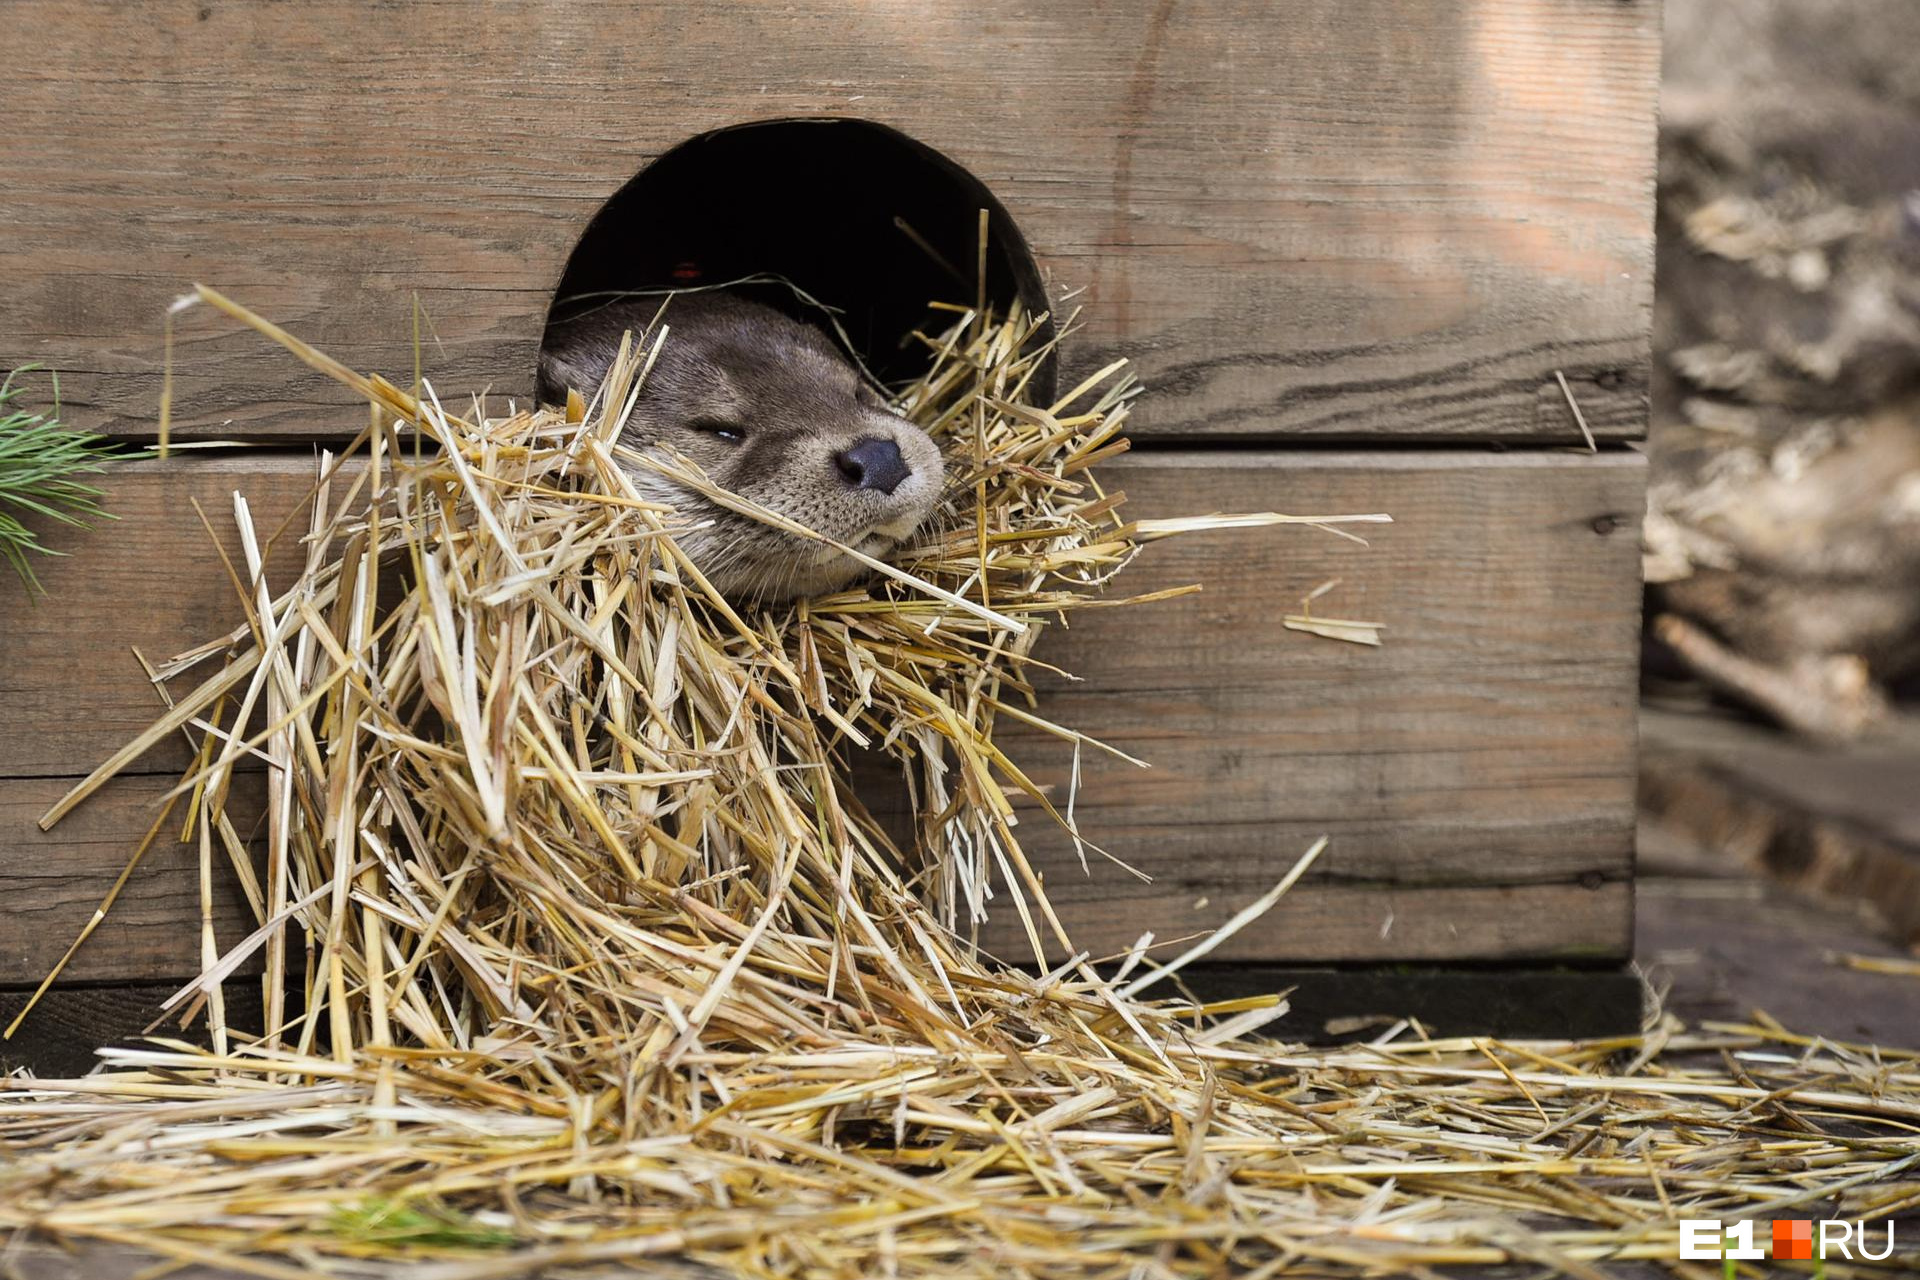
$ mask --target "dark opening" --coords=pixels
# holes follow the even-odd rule
[[[928,315],[930,301],[972,304],[977,296],[979,210],[990,214],[985,289],[990,303],[1003,310],[1017,299],[1034,313],[1050,309],[1038,268],[1013,219],[981,182],[942,154],[887,126],[859,120],[791,119],[739,125],[695,136],[662,155],[616,192],[591,220],[567,263],[548,314],[548,327],[622,292],[649,292],[723,283],[761,274],[780,276],[817,301],[840,310],[838,321],[857,354],[883,383],[895,384],[917,378],[929,364],[924,346],[907,338],[914,328],[946,327],[947,319]],[[777,283],[739,287],[739,291],[831,331],[820,314]],[[1054,395],[1055,366],[1051,358],[1035,379],[1036,398],[1044,402]]]

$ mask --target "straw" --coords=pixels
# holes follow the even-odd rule
[[[217,1016],[216,995],[263,980],[269,1022],[249,1028],[229,1012],[210,1046],[172,1038],[103,1050],[101,1071],[80,1080],[12,1079],[0,1093],[0,1230],[65,1243],[99,1241],[259,1275],[363,1275],[382,1261],[423,1280],[531,1276],[570,1266],[689,1264],[691,1274],[755,1277],[1195,1277],[1246,1274],[1420,1275],[1443,1265],[1513,1263],[1590,1276],[1612,1260],[1674,1260],[1680,1217],[1740,1217],[1838,1195],[1867,1216],[1914,1203],[1920,1080],[1915,1054],[1792,1037],[1767,1022],[1570,1044],[1431,1039],[1406,1022],[1371,1044],[1311,1051],[1259,1038],[1289,1026],[1279,995],[1217,1002],[1143,998],[1219,945],[1225,931],[1103,968],[1072,947],[1019,840],[1017,819],[1069,822],[996,734],[1004,716],[1087,744],[1030,698],[1036,647],[1057,615],[1119,603],[1103,592],[1148,540],[1195,528],[1339,526],[1347,517],[1225,516],[1128,524],[1090,469],[1117,451],[1136,388],[1112,367],[1045,407],[1031,402],[1041,318],[960,308],[950,329],[922,336],[934,364],[899,405],[946,447],[954,480],[942,518],[869,586],[771,611],[721,599],[674,541],[679,517],[635,498],[628,466],[681,464],[634,454],[618,437],[646,352],[630,350],[603,405],[488,419],[350,372],[223,297],[203,295],[380,406],[349,463],[321,458],[300,567],[286,582],[262,577],[264,539],[241,503],[236,632],[157,668],[175,675],[231,647],[232,658],[47,815],[54,822],[166,734],[193,732],[200,747],[177,791],[195,819],[203,884],[241,843],[226,810],[245,754],[267,760],[264,878],[239,859],[255,919],[173,1003],[182,1017]],[[914,802],[914,838],[898,845],[848,782],[848,751],[863,740],[893,762]],[[967,940],[986,910],[1021,920],[1033,952],[1073,958],[1036,974],[978,953]],[[1253,929],[1322,856],[1318,843],[1230,926]]]

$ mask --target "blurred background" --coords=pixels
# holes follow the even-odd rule
[[[1685,987],[1748,982],[1747,992],[1790,986],[1816,1016],[1834,967],[1899,972],[1920,943],[1920,197],[1920,5],[1908,0],[1667,0],[1658,186],[1658,267],[1652,417],[1653,478],[1645,537],[1648,624],[1642,732],[1641,958]],[[1747,925],[1716,951],[1689,925],[1718,916]],[[1879,1012],[1902,1021],[1917,1015],[1891,995]],[[1792,932],[1808,946],[1777,947]],[[1806,972],[1809,954],[1830,962]]]

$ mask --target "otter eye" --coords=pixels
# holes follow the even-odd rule
[[[731,443],[739,443],[745,440],[746,431],[743,425],[733,420],[713,417],[701,417],[690,420],[687,424],[688,429]]]

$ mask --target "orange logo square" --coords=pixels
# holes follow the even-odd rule
[[[1772,1221],[1772,1257],[1777,1260],[1810,1260],[1812,1256],[1812,1222],[1808,1220],[1787,1220],[1777,1219]]]

